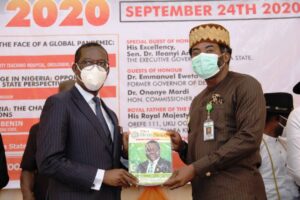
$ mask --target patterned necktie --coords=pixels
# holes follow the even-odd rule
[[[148,168],[147,173],[153,173],[154,169],[154,162],[149,162],[149,164]]]
[[[112,139],[111,136],[110,131],[107,124],[102,112],[102,110],[100,106],[100,99],[97,97],[93,97],[93,101],[95,102],[96,106],[96,115],[100,122],[100,123],[102,126],[106,135],[108,138],[110,143],[112,143]]]

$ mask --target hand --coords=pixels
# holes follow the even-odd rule
[[[167,133],[171,138],[172,146],[172,150],[179,152],[183,147],[183,142],[181,137],[179,133],[175,131],[171,130],[168,130]]]
[[[23,196],[23,200],[35,200],[34,192],[34,187],[36,174],[35,170],[31,171],[27,170],[22,170],[21,172],[20,181],[21,191]]]
[[[123,148],[123,154],[127,159],[128,155],[128,147],[129,133],[127,132],[123,132],[122,134]]]
[[[178,170],[174,171],[172,175],[163,185],[171,189],[171,190],[183,186],[194,178],[195,174],[195,170],[193,165],[188,165]]]
[[[132,185],[136,186],[138,183],[137,178],[125,170],[123,169],[114,169],[110,170],[106,170],[104,174],[103,183],[104,183],[111,186],[116,186],[129,187]]]
[[[34,193],[32,192],[27,192],[29,193],[24,194],[26,193],[23,193],[23,200],[35,200]]]

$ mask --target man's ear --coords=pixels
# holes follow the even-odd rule
[[[224,56],[223,59],[224,57],[224,62],[227,63],[230,61],[231,57],[231,56],[228,52],[224,52]]]
[[[75,62],[72,66],[72,70],[76,76],[80,76],[80,72],[76,63]]]
[[[72,70],[76,75],[77,67],[75,63],[74,62],[72,66]]]

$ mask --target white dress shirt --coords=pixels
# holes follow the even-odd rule
[[[300,185],[300,107],[298,107],[291,112],[288,119],[286,126],[284,130],[284,135],[286,135],[287,139],[287,158],[288,170],[289,172],[296,182],[299,187]]]
[[[260,152],[262,159],[262,163],[259,169],[263,179],[268,200],[278,200],[278,196],[276,190],[275,184],[272,167],[271,160],[272,159],[274,171],[280,196],[282,200],[291,200],[298,196],[298,189],[294,181],[291,176],[289,176],[287,168],[286,159],[286,151],[284,147],[277,138],[273,137],[263,134],[263,140],[266,142],[266,146],[262,140],[260,147]],[[267,150],[267,146],[271,155],[271,159]]]
[[[88,104],[91,108],[94,113],[96,114],[96,105],[94,101],[93,100],[94,95],[86,91],[77,83],[75,83],[75,86]],[[100,188],[102,184],[105,170],[102,169],[98,169],[93,183],[94,183],[91,189],[96,190],[100,190]],[[114,127],[112,122],[108,115],[101,105],[102,112],[107,123],[108,127],[110,131],[112,140],[113,140],[113,137]]]

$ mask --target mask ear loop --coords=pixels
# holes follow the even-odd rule
[[[109,74],[110,68],[108,66],[108,70],[106,72],[106,77],[104,82],[107,80]],[[105,84],[103,83],[103,85],[101,87]]]
[[[109,66],[107,70],[106,73],[107,71],[107,76],[108,76],[110,71],[110,67]]]
[[[82,71],[77,63],[75,63],[77,69],[81,72]],[[82,79],[78,76],[80,75],[76,75],[76,79],[77,77],[82,83]]]
[[[287,118],[281,115],[278,115],[286,121],[289,120]]]
[[[285,120],[286,123],[288,119],[285,117],[281,115],[279,115],[279,117]],[[285,125],[279,121],[278,123],[280,127],[281,126],[283,128],[285,128]]]
[[[225,62],[223,58],[223,64],[220,66],[219,67],[220,72],[221,70],[225,65]],[[219,56],[218,59],[226,54],[225,53],[224,51],[222,54],[222,55]]]
[[[283,128],[285,128],[285,126],[280,122],[278,122],[278,125]]]

